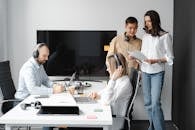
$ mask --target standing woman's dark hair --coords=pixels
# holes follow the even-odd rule
[[[152,29],[151,30],[147,28],[149,27],[146,26],[146,21],[145,24],[145,29],[144,27],[145,32],[151,34],[153,36],[160,36],[165,33],[167,32],[165,31],[161,28],[161,23],[159,14],[155,11],[154,10],[150,10],[146,12],[144,16],[149,16],[151,20],[152,24]]]

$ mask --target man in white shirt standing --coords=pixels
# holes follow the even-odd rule
[[[30,95],[32,94],[43,95],[48,95],[54,93],[59,93],[64,91],[64,87],[59,85],[54,85],[53,82],[50,81],[44,69],[43,65],[48,59],[49,54],[49,50],[48,46],[44,43],[41,43],[37,45],[36,48],[33,53],[33,57],[30,58],[22,67],[19,74],[19,80],[17,92],[16,91],[15,98],[18,99],[24,99]]]

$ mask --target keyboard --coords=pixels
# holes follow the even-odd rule
[[[97,103],[97,101],[92,99],[89,97],[74,97],[75,101],[78,103],[84,103],[89,104],[87,103],[92,104],[90,103],[94,104],[92,103]]]

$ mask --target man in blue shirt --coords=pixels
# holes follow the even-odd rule
[[[64,91],[64,87],[59,85],[54,85],[53,82],[50,81],[44,69],[43,65],[48,59],[49,53],[49,49],[47,45],[43,43],[41,43],[37,45],[35,50],[33,53],[33,57],[30,58],[22,67],[19,74],[19,80],[17,92],[16,91],[15,98],[18,99],[23,99],[32,94],[41,95],[46,95],[54,93],[59,93]]]

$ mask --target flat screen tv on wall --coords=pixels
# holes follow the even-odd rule
[[[37,33],[37,43],[43,42],[47,44],[50,50],[50,53],[49,58],[47,62],[44,66],[47,74],[50,76],[69,76],[73,74],[75,72],[81,76],[105,76],[107,75],[105,62],[106,58],[107,52],[105,48],[109,45],[112,39],[116,36],[117,32],[114,30],[104,30],[98,31],[94,30],[86,31],[72,30],[74,31],[66,30],[59,30],[61,31],[53,30],[38,30]]]

